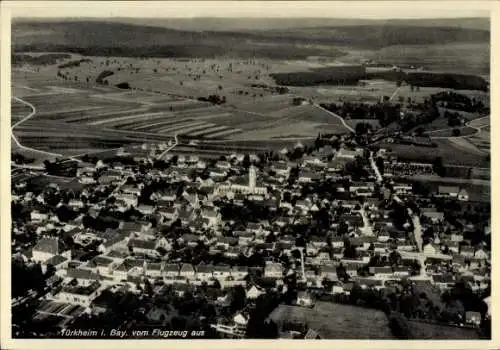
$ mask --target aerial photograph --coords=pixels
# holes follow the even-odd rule
[[[163,11],[117,13],[85,16],[85,12],[64,16],[12,16],[11,21],[11,96],[10,100],[11,246],[11,339],[118,339],[491,340],[490,26],[489,13],[451,16],[449,10],[411,17],[364,18],[349,10],[287,18],[286,3],[263,16],[252,16],[239,1],[240,16],[206,15],[169,17],[167,2]]]

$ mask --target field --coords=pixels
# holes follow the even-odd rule
[[[490,56],[489,43],[446,43],[448,44],[430,45],[399,45],[386,47],[371,54],[374,60],[385,62],[395,62],[408,65],[423,66],[427,69],[448,72],[458,72],[463,71],[474,72],[478,74],[488,73]],[[476,54],[471,55],[472,51]]]
[[[491,183],[489,179],[471,179],[449,178],[443,178],[435,176],[416,175],[410,178],[413,180],[421,182],[425,182],[426,185],[430,186],[433,191],[437,191],[439,186],[459,186],[460,188],[464,188],[468,192],[470,201],[487,202],[491,202]],[[487,170],[483,170],[483,172],[487,172]]]
[[[408,322],[413,335],[414,335],[415,339],[428,340],[470,340],[479,339],[478,334],[475,329],[467,328],[461,328],[453,326],[442,325],[431,323],[414,321],[410,320]]]
[[[438,157],[442,158],[445,164],[484,167],[489,167],[490,164],[489,155],[476,148],[463,146],[459,143],[468,142],[463,138],[451,138],[447,139],[437,139],[433,141],[437,144],[437,148],[390,143],[378,143],[378,146],[383,147],[396,153],[401,159],[431,163]]]
[[[293,95],[277,93],[264,77],[248,81],[248,76],[267,68],[266,61],[210,60],[146,59],[93,57],[91,61],[82,63],[78,66],[60,69],[53,65],[12,69],[13,95],[21,98],[23,102],[12,100],[12,120],[17,121],[31,113],[31,104],[36,110],[35,116],[16,127],[15,135],[23,145],[36,149],[71,155],[92,152],[138,142],[170,140],[174,134],[201,139],[265,140],[288,138],[303,139],[314,137],[321,131],[340,133],[348,131],[336,117],[312,105],[292,106]],[[222,106],[200,101],[197,97],[205,97],[210,94],[221,94],[228,99]],[[104,70],[116,72],[106,78],[107,84],[96,84],[95,79]],[[124,81],[131,82],[133,89],[122,90],[112,86]],[[82,60],[81,56],[71,55],[71,61]],[[190,79],[190,74],[195,77],[203,75],[203,79]],[[192,72],[182,76],[179,71]]]
[[[351,65],[353,74],[365,70],[360,64],[368,59],[386,61],[391,56],[395,64],[412,64],[412,59],[422,63],[423,68],[446,72],[450,66],[462,67],[458,71],[465,74],[485,74],[483,65],[488,65],[489,39],[488,25],[464,27],[459,23],[438,25],[370,22],[333,25],[329,27],[277,28],[268,30],[194,31],[188,28],[174,29],[154,21],[150,23],[126,23],[79,20],[36,21],[18,20],[13,23],[12,38],[13,46],[12,95],[23,99],[12,103],[12,121],[17,121],[29,114],[33,104],[35,111],[33,117],[15,128],[14,133],[23,146],[70,155],[103,150],[129,144],[169,141],[175,134],[191,139],[221,141],[265,142],[275,147],[279,144],[310,140],[320,132],[341,133],[349,131],[338,118],[312,105],[296,105],[292,103],[295,96],[310,99],[315,103],[341,101],[363,101],[374,104],[386,95],[394,102],[405,101],[409,98],[419,101],[443,89],[425,88],[413,92],[406,84],[398,88],[394,81],[364,80],[353,86],[282,87],[277,85],[271,75],[276,74],[286,77],[295,72],[306,72],[316,76],[328,72],[343,73]],[[445,147],[459,149],[470,148],[466,153],[484,155],[487,129],[483,128],[480,134],[452,141]],[[478,92],[466,92],[479,98],[486,95]],[[444,130],[438,137],[448,137]]]
[[[278,306],[270,315],[269,318],[278,324],[295,321],[307,323],[309,327],[315,329],[325,339],[394,339],[388,325],[388,320],[385,314],[380,311],[358,307],[326,302],[317,302],[313,309],[302,307],[283,305]]]
[[[459,132],[458,136],[461,137],[474,135],[477,131],[477,129],[470,127],[465,126],[465,127],[452,128],[437,130],[431,131],[427,131],[427,134],[434,139],[435,138],[447,138],[454,137],[457,136],[453,134],[453,133],[456,128]]]

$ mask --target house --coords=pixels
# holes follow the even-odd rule
[[[458,199],[461,201],[467,201],[469,200],[469,196],[468,192],[464,189],[461,189],[458,194]]]
[[[31,222],[36,223],[40,223],[45,221],[48,220],[49,216],[48,214],[42,213],[39,212],[35,210],[30,212],[30,216]]]
[[[384,281],[382,280],[371,277],[358,277],[354,280],[360,285],[360,287],[364,289],[369,288],[373,288],[379,290],[383,288],[384,288]]]
[[[180,276],[189,279],[194,279],[196,274],[193,265],[189,264],[185,263],[187,264],[182,264],[179,274]]]
[[[481,260],[485,260],[489,259],[489,255],[488,252],[481,248],[478,248],[474,253],[474,258]]]
[[[461,246],[459,254],[465,257],[469,257],[468,258],[474,257],[474,248],[469,246]]]
[[[389,277],[393,275],[393,271],[391,267],[387,266],[372,266],[369,268],[369,272],[374,275],[378,277]]]
[[[335,281],[338,280],[337,271],[337,270],[335,266],[321,266],[320,271],[320,278],[322,279],[326,279],[331,281]]]
[[[115,264],[115,260],[111,258],[104,256],[97,256],[91,260],[87,265],[87,267],[91,268],[93,271],[98,273],[101,275],[112,275],[113,271],[113,267]]]
[[[42,237],[35,246],[32,251],[32,260],[36,262],[43,262],[59,254],[59,242],[58,238],[48,237]]]
[[[344,292],[343,284],[340,282],[335,282],[332,287],[331,292],[333,294],[343,294]]]
[[[221,222],[221,214],[219,213],[214,209],[206,209],[208,210],[203,210],[201,213],[201,217],[208,220],[209,227],[210,226],[216,226],[220,224]]]
[[[155,256],[159,254],[157,250],[156,249],[156,242],[153,240],[134,239],[130,239],[128,243],[128,246],[132,249],[134,253],[139,254],[143,254],[148,255]]]
[[[214,266],[210,265],[201,264],[196,267],[196,277],[204,281],[207,281],[213,278]]]
[[[433,244],[425,244],[427,245],[423,246],[423,251],[424,255],[430,256],[435,255],[439,252],[439,248],[438,250]]]
[[[309,183],[320,180],[321,178],[321,176],[317,173],[309,171],[301,171],[298,177],[298,182],[301,183]]]
[[[468,324],[476,326],[480,326],[482,320],[481,313],[472,311],[466,311],[465,314],[465,323]]]
[[[439,223],[444,221],[444,214],[443,212],[429,211],[423,211],[422,214],[423,217],[429,219],[433,224]]]
[[[310,294],[304,291],[299,291],[297,295],[297,297],[296,304],[299,306],[308,307],[312,307],[313,305],[313,301]]]
[[[249,244],[254,238],[254,234],[250,232],[240,232],[242,233],[238,234],[238,245],[243,246],[249,245]]]
[[[288,177],[290,173],[291,169],[291,167],[285,162],[279,162],[273,166],[273,169],[276,174],[282,176]]]
[[[460,191],[458,186],[439,186],[438,189],[438,196],[452,198],[457,198]]]
[[[246,231],[249,232],[253,233],[257,235],[261,235],[263,233],[263,229],[261,224],[257,223],[250,222],[247,224]]]
[[[169,221],[173,221],[177,219],[178,215],[178,209],[174,207],[163,207],[158,210],[158,214],[159,214],[164,218]]]
[[[248,318],[243,315],[242,313],[237,313],[233,318],[233,322],[239,327],[245,328],[248,323]]]
[[[257,299],[260,295],[265,294],[265,291],[255,285],[251,285],[246,291],[246,298],[252,300]]]
[[[42,262],[41,265],[42,269],[42,273],[46,273],[49,266],[52,266],[56,271],[59,270],[67,268],[69,260],[69,259],[64,256],[60,255],[56,255]]]
[[[345,268],[346,273],[350,276],[353,277],[357,276],[358,270],[358,269],[364,265],[364,264],[360,262],[361,263],[343,263]]]
[[[150,205],[142,204],[140,204],[137,208],[138,211],[145,215],[152,215],[155,211],[155,210],[154,206]]]
[[[231,168],[231,164],[227,161],[220,161],[222,160],[216,162],[215,166],[220,169],[224,169],[227,170]]]
[[[164,274],[167,278],[171,278],[179,276],[179,265],[177,264],[165,264],[163,268],[163,272]]]
[[[398,267],[394,267],[393,272],[394,276],[402,278],[403,277],[408,277],[410,274],[408,267],[400,266],[396,266]]]
[[[79,285],[65,285],[60,292],[55,295],[54,299],[59,302],[72,304],[75,305],[80,305],[84,307],[89,307],[92,301],[98,296],[100,288],[99,282],[94,282],[89,285],[85,286]]]
[[[146,264],[145,275],[151,278],[158,278],[162,276],[162,263],[148,263]]]
[[[226,251],[223,253],[224,257],[234,259],[238,257],[240,253],[240,249],[237,247],[229,246]]]
[[[96,273],[89,269],[77,268],[68,268],[67,271],[65,278],[68,280],[76,279],[79,285],[86,286],[88,286],[97,281],[101,281],[101,276],[97,273]]]
[[[160,195],[158,199],[166,201],[170,202],[174,202],[177,198],[177,190],[171,189],[169,190],[167,190]]]
[[[264,269],[264,276],[268,278],[282,278],[283,276],[283,267],[281,263],[267,263]]]
[[[433,284],[442,290],[445,290],[452,287],[455,283],[455,279],[452,275],[444,274],[437,274],[432,276],[432,280]]]
[[[333,248],[343,248],[344,246],[344,240],[343,238],[338,236],[335,236],[331,238],[331,243]]]
[[[233,276],[235,280],[243,280],[248,274],[248,267],[246,266],[233,266],[231,272],[231,276]]]
[[[231,270],[230,266],[224,265],[215,265],[213,269],[213,276],[218,279],[225,279],[231,276]]]
[[[353,160],[358,156],[362,155],[363,152],[358,150],[341,149],[336,155],[336,157],[341,158],[347,159],[349,160]]]

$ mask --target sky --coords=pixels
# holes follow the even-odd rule
[[[403,19],[420,18],[488,17],[493,4],[488,1],[417,1],[412,1],[310,1],[137,1],[42,1],[4,1],[1,6],[10,9],[11,17],[37,17],[41,18],[74,17],[125,17],[148,18],[185,18],[208,17],[227,17],[231,18],[244,17],[256,18],[269,17],[298,18],[302,17],[317,18],[347,18],[370,19],[384,19],[399,18]]]

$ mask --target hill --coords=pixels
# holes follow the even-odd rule
[[[166,28],[153,21],[145,25],[99,20],[68,20],[52,21],[42,20],[30,21],[18,19],[12,23],[12,43],[15,51],[67,51],[86,55],[180,57],[212,57],[223,56],[246,57],[263,57],[279,59],[298,59],[310,56],[321,56],[338,57],[347,49],[357,49],[376,50],[386,47],[400,45],[421,45],[459,43],[489,43],[490,37],[489,30],[467,28],[456,26],[434,26],[432,22],[422,26],[412,25],[403,25],[398,22],[379,22],[347,25],[347,21],[337,26],[298,28],[309,23],[295,20],[295,28],[263,30],[196,31]]]
[[[147,26],[153,26],[173,29],[191,31],[262,31],[284,29],[310,28],[338,26],[380,25],[424,27],[450,27],[474,29],[489,30],[490,26],[490,22],[489,18],[445,18],[423,19],[394,19],[384,20],[362,19],[330,18],[216,18],[205,17],[187,18],[140,18],[119,17],[107,19],[105,21]],[[93,20],[89,18],[82,20]]]

